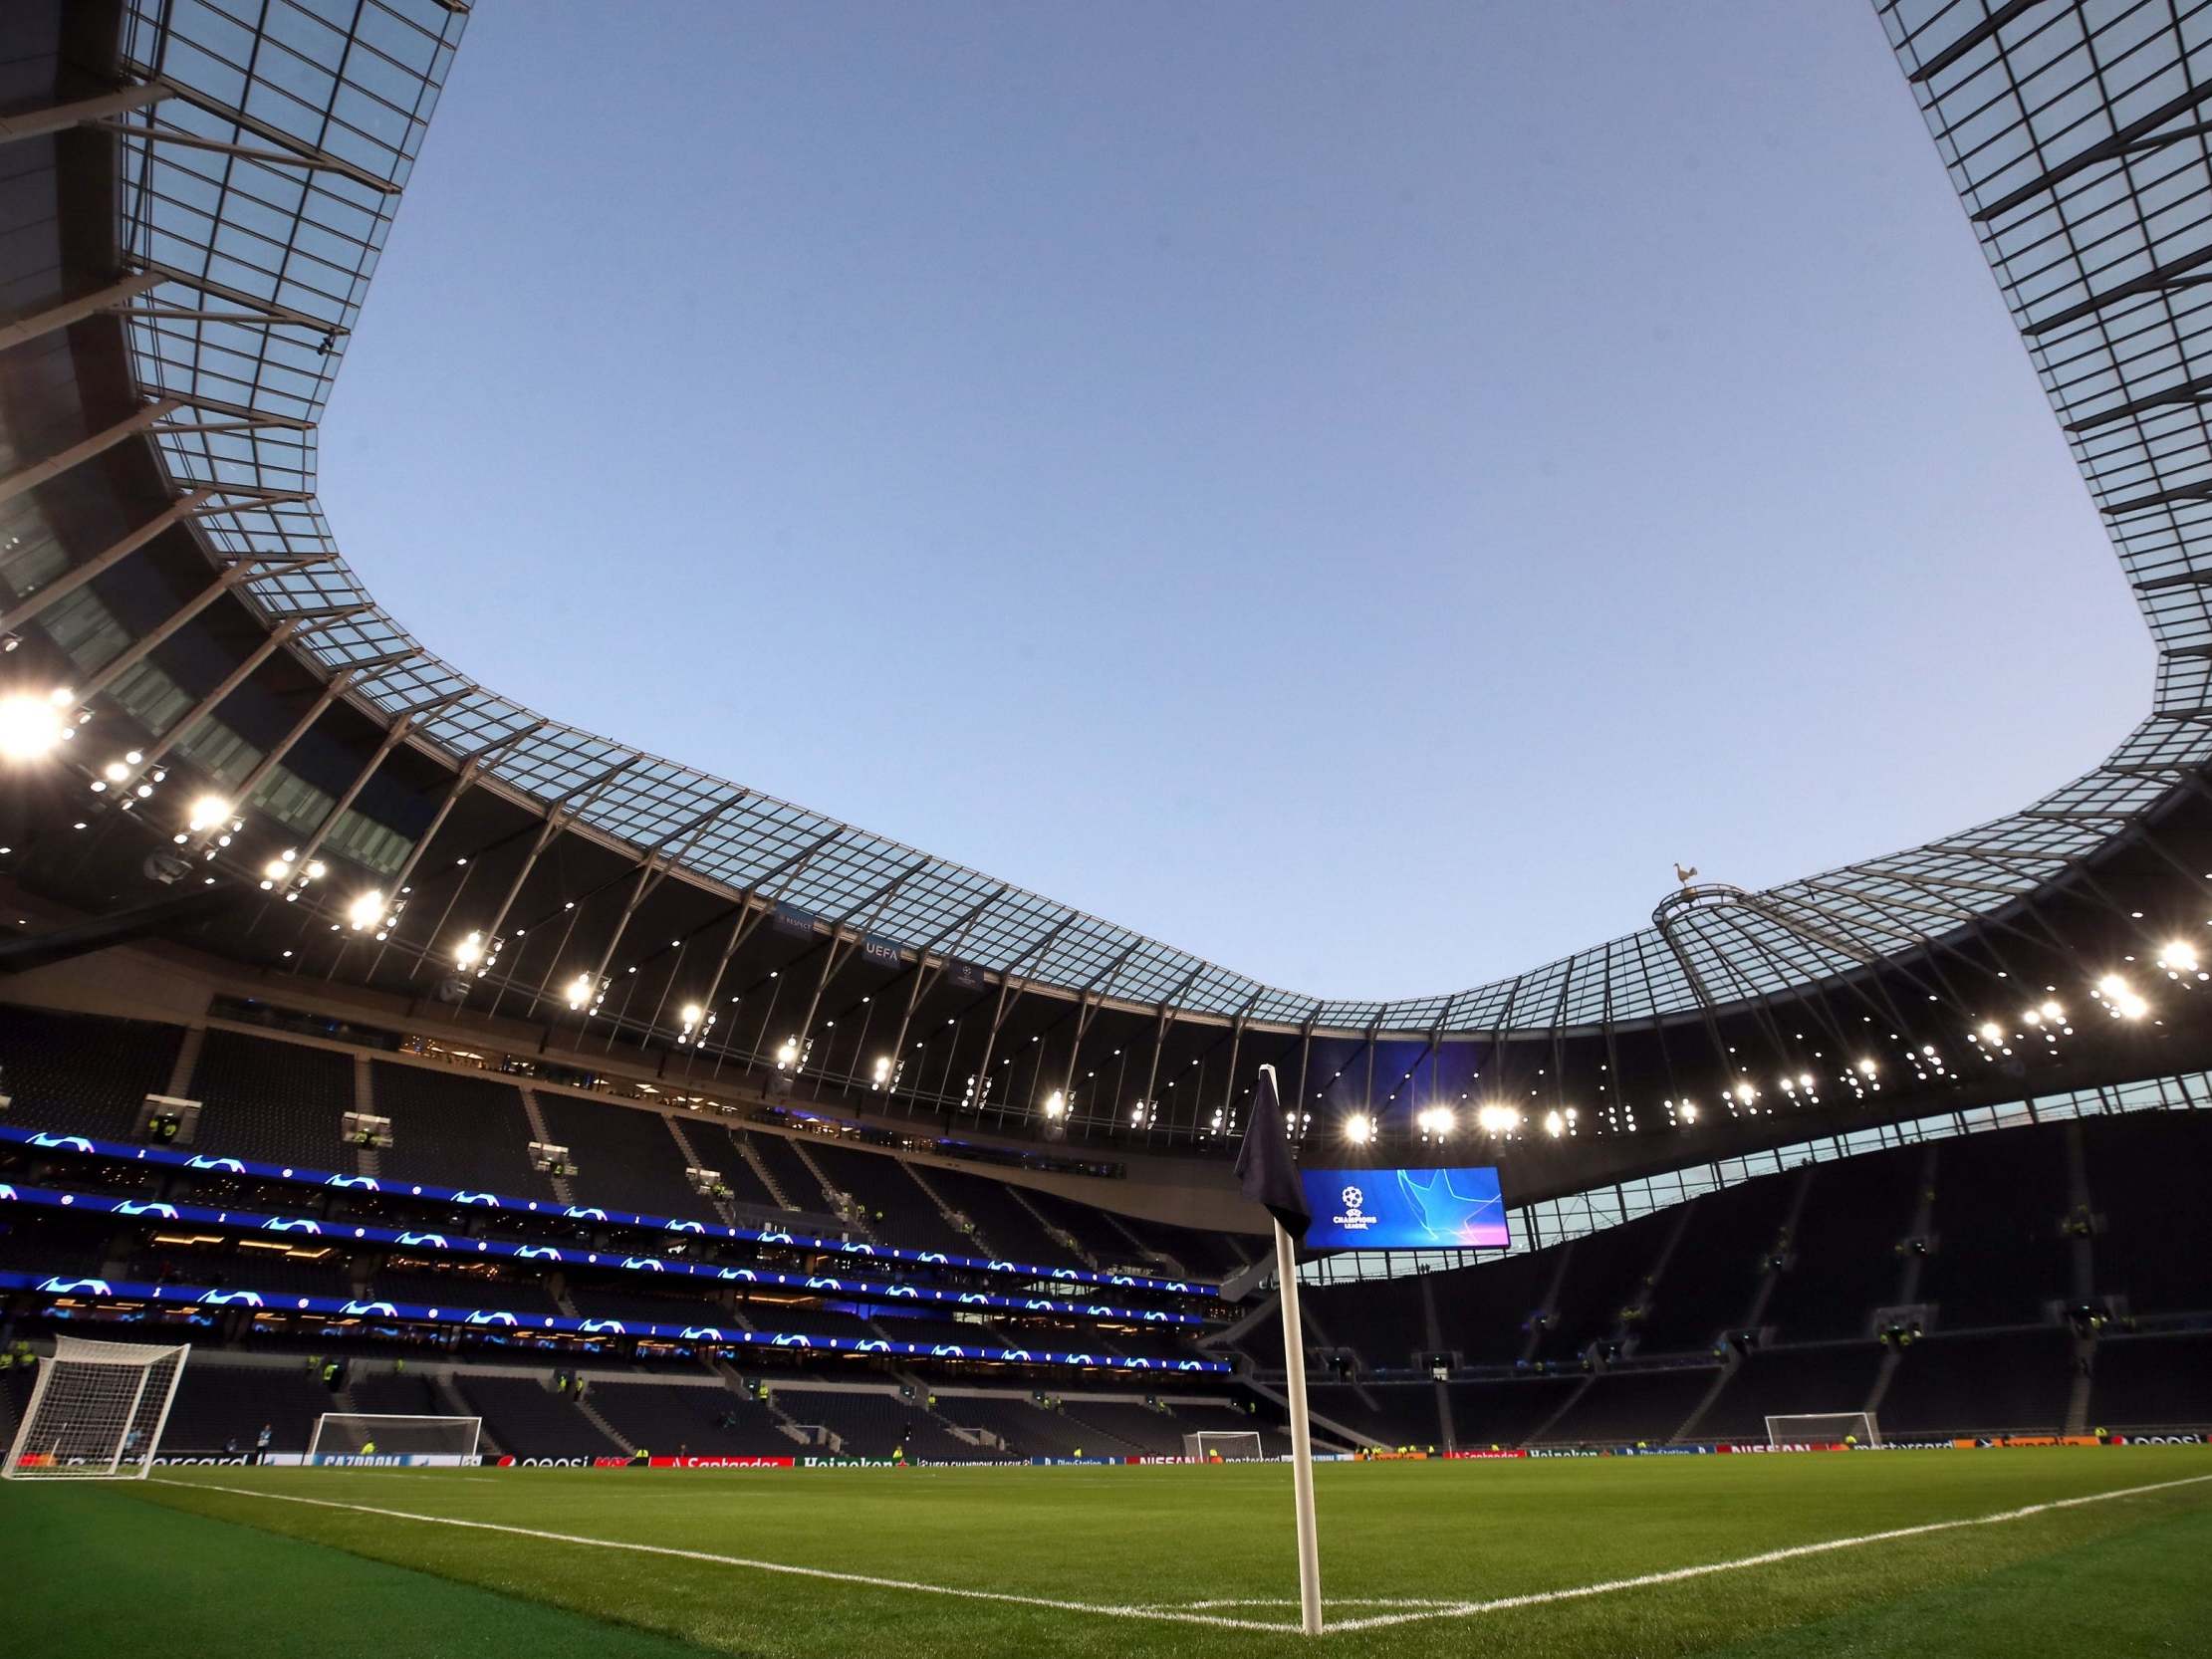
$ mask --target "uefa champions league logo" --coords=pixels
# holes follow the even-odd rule
[[[1332,1219],[1334,1225],[1342,1231],[1355,1233],[1362,1232],[1374,1226],[1379,1218],[1364,1211],[1364,1190],[1357,1185],[1348,1184],[1340,1191],[1341,1212]]]

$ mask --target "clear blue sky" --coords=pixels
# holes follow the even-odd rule
[[[548,712],[976,865],[1294,989],[1345,996],[1432,992],[1479,982],[1642,924],[1678,857],[1749,886],[1891,850],[2017,807],[2094,761],[2147,706],[2152,652],[1871,10],[1858,0],[1793,4],[974,5],[531,4],[479,7],[350,353],[324,431],[324,497],[344,547],[391,610],[467,672]]]

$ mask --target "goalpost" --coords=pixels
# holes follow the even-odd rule
[[[1868,1411],[1839,1413],[1770,1415],[1765,1418],[1770,1446],[1811,1444],[1834,1445],[1851,1442],[1863,1446],[1881,1446],[1876,1416]]]
[[[308,1466],[355,1465],[366,1463],[430,1466],[475,1464],[482,1420],[478,1416],[327,1413],[318,1418],[304,1461]]]
[[[189,1350],[188,1346],[96,1341],[61,1334],[53,1357],[43,1361],[21,1424],[0,1473],[7,1478],[144,1479],[162,1436]]]
[[[1199,1431],[1183,1435],[1184,1454],[1187,1460],[1201,1462],[1263,1459],[1264,1455],[1260,1434],[1250,1431]]]

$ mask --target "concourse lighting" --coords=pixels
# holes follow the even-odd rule
[[[1049,1120],[1057,1120],[1064,1116],[1067,1109],[1065,1091],[1056,1088],[1048,1095],[1043,1105],[1044,1116]]]
[[[385,905],[383,892],[371,889],[359,895],[349,904],[347,912],[348,921],[355,931],[366,931],[374,927],[383,919]]]
[[[70,693],[59,692],[49,699],[19,693],[0,698],[0,756],[11,762],[24,763],[45,758],[71,731],[63,718],[62,705]]]
[[[1346,1138],[1354,1145],[1363,1145],[1369,1143],[1373,1133],[1373,1126],[1369,1118],[1363,1113],[1354,1113],[1345,1121],[1344,1130]]]

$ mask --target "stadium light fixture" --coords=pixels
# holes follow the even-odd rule
[[[2156,959],[2157,965],[2168,973],[2169,977],[2179,978],[2182,974],[2194,974],[2201,978],[2207,977],[2200,969],[2199,954],[2193,946],[2184,941],[2177,940],[2165,946]]]
[[[453,954],[456,965],[464,970],[476,967],[483,962],[485,953],[481,931],[471,931],[454,947]]]
[[[1985,1022],[1978,1029],[1977,1035],[1984,1043],[1992,1045],[2001,1045],[2005,1034],[1995,1022]]]
[[[799,1047],[797,1039],[793,1037],[785,1040],[779,1047],[776,1053],[776,1064],[779,1071],[791,1068],[799,1059]]]
[[[232,804],[220,795],[208,794],[197,798],[190,807],[187,822],[188,830],[198,832],[213,830],[231,817]]]
[[[871,1074],[871,1089],[880,1090],[887,1086],[891,1073],[893,1063],[889,1055],[878,1056],[873,1065]]]
[[[1566,1120],[1562,1112],[1556,1109],[1547,1113],[1544,1119],[1544,1127],[1547,1134],[1554,1138],[1559,1138],[1566,1133]]]
[[[1344,1123],[1344,1133],[1347,1139],[1354,1145],[1365,1145],[1371,1140],[1373,1132],[1371,1120],[1363,1113],[1353,1113]]]
[[[1519,1111],[1510,1105],[1492,1102],[1478,1107],[1476,1119],[1478,1128],[1487,1133],[1494,1134],[1510,1133],[1519,1126],[1521,1119]]]
[[[1678,1113],[1679,1120],[1686,1124],[1694,1123],[1697,1119],[1697,1108],[1693,1102],[1685,1099],[1679,1104]]]
[[[13,763],[27,763],[43,759],[73,732],[62,712],[71,694],[62,690],[46,698],[20,692],[0,699],[0,756]]]
[[[384,894],[379,890],[371,889],[359,894],[348,906],[347,915],[351,927],[356,931],[367,931],[376,926],[383,918],[385,910]]]
[[[1065,1115],[1067,1107],[1065,1092],[1056,1088],[1047,1097],[1043,1105],[1043,1111],[1046,1119],[1057,1121]]]
[[[588,974],[579,974],[568,986],[565,999],[572,1011],[583,1009],[592,998],[593,986],[592,977]]]

